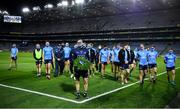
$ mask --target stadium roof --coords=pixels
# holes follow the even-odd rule
[[[83,5],[73,5],[72,1],[77,1],[75,0],[67,0],[68,2],[68,6],[66,7],[57,7],[58,3],[63,1],[65,0],[1,0],[0,3],[0,9],[6,10],[12,15],[24,15],[22,12],[22,8],[25,7],[29,7],[32,12],[28,14],[30,19],[32,19],[33,15],[38,21],[38,17],[45,16],[47,17],[45,18],[56,19],[67,19],[83,17],[89,17],[106,16],[120,14],[132,13],[150,11],[166,10],[175,9],[180,9],[180,0],[85,0]],[[51,10],[47,10],[43,7],[48,4],[48,3],[52,4],[54,6]],[[41,10],[40,12],[33,12],[32,8],[36,6],[40,6]]]

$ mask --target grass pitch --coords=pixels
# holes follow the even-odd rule
[[[175,86],[168,84],[167,79],[167,75],[165,74],[158,77],[156,84],[152,84],[147,80],[142,88],[138,83],[134,85],[113,93],[92,100],[81,104],[72,103],[67,101],[57,99],[31,93],[8,88],[0,86],[0,96],[1,100],[0,105],[1,108],[45,108],[78,108],[106,108],[104,107],[111,108],[149,108],[153,107],[158,108],[165,107],[176,95],[180,90],[180,69],[176,69],[176,81],[177,85]],[[18,56],[18,69],[7,70],[9,66],[9,52],[0,52],[0,84],[12,86],[26,89],[35,91],[70,99],[75,100],[74,92],[75,92],[74,80],[70,79],[70,75],[66,73],[60,77],[54,78],[52,73],[52,80],[46,80],[45,75],[39,78],[36,77],[36,69],[35,62],[33,58],[32,53],[28,53],[20,52]],[[106,79],[101,79],[99,73],[89,79],[89,97],[93,97],[120,87],[123,87],[119,81],[114,81],[113,75],[110,71],[110,67],[108,66],[106,74]],[[165,65],[162,57],[158,57],[158,73],[161,73],[165,71]],[[138,81],[138,68],[133,71],[132,77],[129,83],[130,84]],[[180,66],[180,59],[177,59],[176,68]],[[83,96],[79,101],[84,100]],[[44,64],[42,68],[44,73]]]

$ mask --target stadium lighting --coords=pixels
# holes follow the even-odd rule
[[[39,6],[35,6],[34,8],[33,6],[33,11],[37,11],[41,10]]]
[[[3,11],[2,14],[6,15],[10,14],[6,11]]]
[[[49,9],[53,8],[53,5],[52,4],[48,4],[44,6],[44,8]]]
[[[57,6],[57,7],[61,7],[62,5],[62,3],[58,3]]]
[[[30,12],[30,9],[27,7],[23,8],[22,11],[23,13],[27,13]]]
[[[84,0],[76,0],[74,1],[78,4],[83,4],[84,2]]]
[[[62,6],[68,6],[68,1],[62,1]]]

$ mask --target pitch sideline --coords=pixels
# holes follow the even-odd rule
[[[78,104],[82,104],[97,98],[110,94],[126,88],[134,85],[139,83],[141,81],[137,81],[137,82],[132,83],[124,86],[122,87],[117,88],[111,91],[105,92],[103,93],[89,98],[81,101],[78,101],[66,98],[53,95],[40,92],[26,89],[12,86],[1,84],[0,85],[2,87],[4,87],[17,90],[31,93],[39,95],[46,96],[48,97],[57,99],[66,101]],[[156,75],[159,76],[160,76],[166,73],[166,71],[163,72],[158,74]],[[179,69],[180,69],[180,67],[177,67],[176,70]],[[144,79],[147,80],[149,80],[149,78]]]

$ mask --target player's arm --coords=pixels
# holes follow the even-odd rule
[[[43,48],[42,58],[42,62],[44,62],[44,50]]]
[[[52,51],[52,60],[54,64],[55,55],[54,57],[54,55],[53,48]]]
[[[101,58],[101,52],[100,50],[99,57],[99,65],[101,62],[100,63]]]
[[[165,55],[164,60],[165,65],[167,62],[167,57]]]
[[[108,58],[107,56],[108,60],[109,61],[107,61],[109,65],[110,61],[110,53],[108,53]]]

